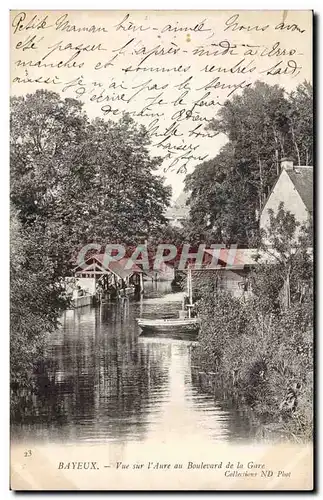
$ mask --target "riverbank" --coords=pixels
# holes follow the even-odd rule
[[[205,289],[198,306],[201,320],[201,329],[199,333],[199,345],[192,350],[192,361],[194,375],[202,390],[217,397],[225,392],[236,407],[250,412],[249,417],[259,424],[265,438],[289,440],[297,442],[306,442],[312,439],[312,396],[313,372],[312,359],[313,339],[309,326],[305,321],[308,311],[308,304],[298,304],[283,313],[266,317],[262,315],[254,299],[243,302],[226,293],[211,296]]]
[[[192,381],[203,393],[211,395],[216,400],[221,400],[226,407],[236,411],[243,415],[247,422],[250,429],[252,429],[252,434],[257,442],[267,442],[274,443],[290,441],[297,443],[301,443],[309,441],[310,439],[298,436],[291,431],[290,427],[281,421],[278,422],[267,420],[262,416],[261,412],[257,411],[247,404],[243,394],[239,393],[237,389],[232,386],[225,390],[224,387],[225,382],[219,373],[201,370],[199,366],[192,366]],[[198,345],[197,343],[192,351],[192,359],[199,363],[201,360],[198,353]]]
[[[47,339],[44,354],[47,361],[39,366],[35,375],[35,390],[21,406],[21,414],[12,419],[12,438],[19,443],[22,439],[34,442],[93,444],[119,441],[128,444],[135,441],[145,443],[146,447],[153,443],[167,443],[171,446],[175,435],[180,437],[182,442],[191,440],[191,450],[203,443],[240,442],[252,436],[249,423],[245,417],[233,409],[222,407],[222,401],[202,391],[192,378],[191,355],[194,343],[186,341],[141,336],[135,319],[140,316],[162,318],[166,313],[176,315],[181,302],[171,301],[166,284],[157,288],[151,286],[151,293],[140,301],[129,301],[106,304],[99,308],[86,307],[64,312],[60,328]],[[159,300],[153,300],[159,295]]]

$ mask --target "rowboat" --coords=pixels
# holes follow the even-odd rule
[[[145,319],[141,318],[136,320],[141,329],[140,337],[148,337],[163,338],[196,341],[199,329],[199,322],[197,318],[192,319],[188,319],[184,321],[181,319]]]
[[[137,318],[137,322],[142,330],[148,330],[158,332],[170,332],[174,331],[189,332],[198,332],[200,324],[199,323],[199,318],[171,318],[165,319]]]
[[[179,312],[181,317],[177,318],[160,318],[156,319],[152,318],[137,318],[136,320],[143,333],[141,334],[155,334],[159,336],[163,336],[183,339],[188,338],[192,341],[196,337],[200,327],[200,322],[198,317],[191,318],[191,310],[194,306],[192,302],[192,294],[191,273],[189,268],[188,273],[188,294],[189,302],[186,306],[186,311],[185,309]]]

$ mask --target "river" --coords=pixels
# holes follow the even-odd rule
[[[179,294],[170,294],[169,283],[146,284],[145,296],[138,302],[127,300],[117,303],[104,304],[99,308],[87,307],[65,312],[61,320],[61,327],[48,340],[46,351],[46,362],[39,366],[37,378],[37,393],[30,397],[20,421],[12,424],[12,440],[43,443],[82,443],[95,444],[109,442],[153,442],[157,437],[165,443],[180,437],[226,442],[249,440],[253,431],[246,417],[226,403],[202,392],[192,376],[191,357],[192,341],[139,337],[140,330],[134,318],[141,316],[159,317],[176,315],[181,306]]]

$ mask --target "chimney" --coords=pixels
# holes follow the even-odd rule
[[[284,158],[282,159],[281,160],[281,170],[285,169],[283,170],[289,171],[294,170],[294,167],[293,160],[289,158]]]

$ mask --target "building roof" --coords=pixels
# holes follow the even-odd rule
[[[218,257],[218,261],[214,268],[215,269],[225,268],[230,269],[240,269],[246,266],[253,266],[261,264],[276,264],[280,256],[278,251],[271,249],[270,252],[257,249],[258,248],[244,249],[224,248],[219,251],[215,249],[205,249],[205,253],[211,256]],[[308,246],[307,251],[308,255],[312,258],[313,254],[313,248]],[[294,252],[298,251],[296,247],[293,251]],[[206,263],[210,264],[207,260]]]
[[[109,271],[123,279],[135,273],[142,273],[142,269],[134,263],[132,263],[130,269],[128,265],[129,258],[125,257],[118,260],[114,260],[110,261],[106,264],[104,261],[105,257],[105,254],[94,254],[85,260],[85,268],[76,267],[74,270],[77,274],[91,273],[95,267],[104,274]]]
[[[266,253],[255,248],[249,249],[221,248],[221,250],[213,249],[205,249],[205,253],[216,258],[217,258],[217,265],[213,268],[217,269],[221,267],[234,268],[242,268],[245,266],[253,266],[259,264],[267,263],[271,263],[275,262],[274,256]]]
[[[303,201],[308,211],[311,213],[313,212],[313,167],[309,166],[297,166],[292,169],[286,171]]]

